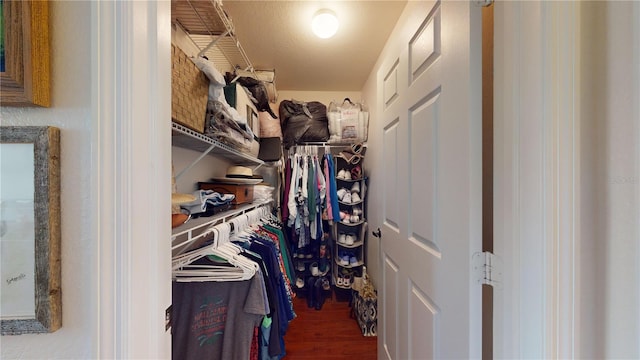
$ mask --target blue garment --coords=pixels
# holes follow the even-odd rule
[[[340,213],[337,194],[337,185],[335,177],[335,164],[333,158],[331,154],[326,154],[326,160],[328,161],[329,173],[331,185],[330,198],[333,216],[334,221],[340,221]]]

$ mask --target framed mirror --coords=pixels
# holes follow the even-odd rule
[[[52,332],[60,328],[62,318],[61,309],[60,216],[60,130],[54,127],[16,126],[1,126],[0,131],[0,317],[2,335],[11,335]]]

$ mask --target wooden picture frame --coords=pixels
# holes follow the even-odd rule
[[[4,34],[4,71],[0,72],[0,106],[35,106],[50,107],[50,60],[49,27],[49,2],[41,0],[18,1],[12,0],[0,0],[2,19],[2,29],[0,33]]]
[[[60,129],[48,126],[0,126],[0,178],[3,185],[0,191],[0,246],[1,286],[0,299],[0,326],[2,335],[17,335],[31,333],[46,333],[55,331],[61,327],[62,321],[61,279],[60,174]]]

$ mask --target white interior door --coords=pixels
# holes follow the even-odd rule
[[[382,212],[380,324],[379,359],[477,358],[481,357],[481,287],[472,276],[471,261],[473,253],[481,250],[481,8],[473,2],[452,2],[420,1],[409,2],[401,20],[385,50],[377,77],[381,120],[382,142],[382,164],[377,164],[383,169]]]

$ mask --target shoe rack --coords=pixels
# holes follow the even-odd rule
[[[333,266],[333,283],[336,289],[337,298],[340,298],[340,292],[345,292],[349,298],[354,278],[362,276],[362,269],[365,264],[365,240],[367,228],[365,209],[365,203],[367,188],[367,180],[364,174],[364,155],[361,148],[353,147],[335,156],[336,186],[338,190],[338,201],[340,209],[340,221],[334,223],[333,228],[334,247]]]

